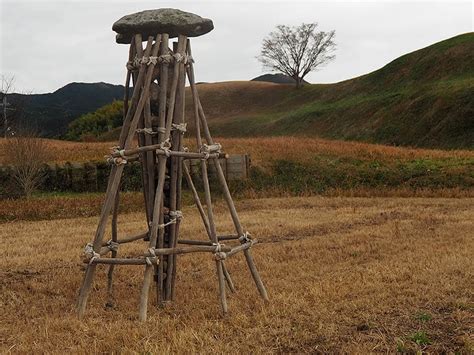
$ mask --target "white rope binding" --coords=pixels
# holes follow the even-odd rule
[[[163,151],[164,152],[166,157],[170,157],[170,153],[171,143],[168,137],[167,139],[159,144],[159,149]]]
[[[107,241],[106,245],[109,250],[114,251],[118,251],[119,243],[111,240]]]
[[[152,131],[154,130],[151,128],[138,128],[140,129],[136,129],[136,133],[140,133],[152,135],[156,135],[160,132],[156,131]]]
[[[169,54],[163,54],[158,57],[158,62],[164,64],[170,64],[173,59],[173,56]]]
[[[89,264],[92,264],[94,261],[95,260],[100,258],[100,254],[96,252],[95,251],[92,243],[87,243],[85,247],[84,248],[84,253],[87,259],[89,259]]]
[[[218,143],[215,143],[210,145],[204,144],[200,147],[199,152],[204,155],[203,156],[202,160],[206,160],[209,159],[210,155],[210,154],[217,153],[221,153],[222,146]]]
[[[241,244],[246,244],[244,243],[252,242],[252,238],[249,232],[245,231],[243,235],[242,235],[237,239],[239,240]]]
[[[145,257],[146,264],[150,266],[152,266],[155,261],[155,264],[157,260],[157,256],[154,249],[149,247],[148,252],[152,255],[150,256]]]
[[[180,131],[181,134],[184,134],[187,130],[187,123],[183,123],[177,124],[173,123],[172,125],[172,129]]]
[[[127,164],[127,160],[125,154],[125,150],[120,148],[119,146],[115,146],[111,148],[112,154],[112,155],[106,156],[105,157],[108,164],[123,165]],[[121,157],[114,157],[113,155],[118,153]]]
[[[224,252],[222,252],[222,244],[218,243],[212,243],[212,247],[213,245],[215,248],[214,252],[214,256],[215,260],[222,261],[226,259],[227,258],[227,254]]]

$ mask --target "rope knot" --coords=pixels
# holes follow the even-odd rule
[[[173,129],[176,130],[180,131],[180,133],[184,134],[187,130],[187,123],[183,123],[177,124],[173,123],[172,126]]]
[[[157,263],[157,256],[154,248],[149,248],[148,251],[151,256],[146,256],[145,259],[147,265],[152,266],[154,262]]]
[[[214,256],[215,260],[225,260],[227,256],[228,255],[224,252],[222,252],[222,244],[218,243],[214,243],[211,245],[215,247]]]
[[[247,242],[252,242],[252,238],[249,232],[245,231],[243,235],[241,235],[238,239],[241,243],[242,244],[249,243]]]
[[[106,162],[110,165],[123,165],[127,164],[127,160],[121,157],[105,156],[106,160]]]
[[[180,53],[176,53],[173,55],[175,62],[176,63],[185,62],[186,60],[185,56],[184,56]]]
[[[221,144],[217,143],[215,143],[210,145],[204,144],[202,145],[199,150],[200,153],[203,154],[203,158],[201,159],[205,160],[209,159],[210,155],[211,154],[216,153],[220,153],[222,148]]]
[[[159,149],[164,151],[166,157],[170,157],[170,153],[171,143],[168,137],[167,139],[159,144]]]
[[[164,64],[170,64],[173,58],[173,56],[169,54],[163,54],[158,57],[158,62]]]
[[[107,241],[106,245],[109,250],[113,251],[117,251],[119,246],[119,243],[111,240],[110,240],[108,241]]]
[[[181,219],[183,218],[183,214],[182,211],[178,210],[174,210],[176,211],[169,211],[169,216],[173,218],[174,219]]]
[[[89,264],[92,264],[94,260],[98,259],[100,258],[100,254],[96,252],[95,251],[92,243],[87,243],[85,247],[84,248],[84,254],[89,261]]]
[[[111,147],[111,151],[112,155],[106,156],[106,160],[108,164],[122,165],[127,164],[127,160],[125,154],[125,150],[120,148],[119,146],[113,146],[115,147]],[[114,157],[114,155],[118,155],[117,154],[121,156],[119,157]]]
[[[142,59],[140,58],[136,55],[133,60],[131,60],[127,61],[126,66],[127,70],[132,71],[136,71],[140,67]]]
[[[147,65],[151,65],[150,64],[156,65],[158,62],[158,57],[156,56],[152,56],[148,57],[148,60]]]
[[[136,129],[136,133],[142,133],[144,134],[155,135],[159,133],[157,131],[153,131],[153,129],[151,128],[138,128],[140,129]]]

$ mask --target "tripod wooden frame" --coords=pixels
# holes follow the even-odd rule
[[[155,274],[158,305],[174,300],[177,254],[208,252],[213,256],[216,266],[222,312],[227,313],[226,284],[233,293],[234,286],[225,263],[225,259],[242,251],[261,297],[268,301],[267,293],[255,265],[250,249],[256,242],[242,227],[219,160],[223,155],[220,144],[213,141],[196,88],[190,42],[186,36],[180,34],[171,51],[169,47],[169,35],[164,32],[148,37],[144,48],[141,34],[132,35],[127,66],[124,105],[124,119],[118,145],[113,150],[108,160],[112,165],[100,218],[93,242],[88,244],[85,249],[87,267],[78,300],[78,314],[82,318],[98,264],[108,264],[108,295],[110,303],[113,298],[113,274],[115,265],[144,265],[144,276],[140,299],[139,320],[146,320],[150,287]],[[146,215],[149,228],[146,232],[122,239],[117,237],[117,220],[120,183],[125,163],[139,158],[142,168],[143,189]],[[183,215],[180,210],[183,174],[194,197],[195,203],[207,233],[206,241],[184,240],[178,238]],[[235,228],[235,235],[218,236],[216,230],[206,161],[214,164],[220,186]],[[185,114],[185,90],[186,76],[190,85],[193,102],[196,143],[197,151],[191,152],[183,146],[183,136],[186,131]],[[205,200],[202,204],[186,163],[187,159],[202,159],[201,170]],[[121,244],[144,240],[146,244],[143,255],[131,257],[117,257]],[[105,231],[111,213],[112,225],[111,239],[104,243]],[[138,148],[131,147],[136,133],[138,137]],[[133,95],[129,98],[130,81],[133,81]],[[222,241],[239,243],[234,246],[223,245]]]

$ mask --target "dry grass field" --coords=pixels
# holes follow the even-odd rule
[[[229,295],[230,314],[224,318],[220,317],[215,271],[209,254],[180,257],[176,302],[164,309],[150,308],[149,320],[145,325],[137,322],[138,297],[143,271],[141,267],[118,268],[116,286],[116,309],[105,310],[105,268],[100,268],[90,300],[86,320],[80,321],[75,317],[74,304],[83,273],[80,254],[83,246],[92,238],[98,217],[35,221],[17,221],[0,224],[1,321],[0,326],[0,353],[22,353],[67,352],[94,353],[165,353],[224,352],[259,353],[290,352],[359,353],[388,352],[473,353],[474,346],[474,199],[412,198],[362,198],[295,197],[237,201],[237,205],[247,229],[262,242],[252,249],[271,299],[267,305],[259,299],[241,254],[227,262],[239,292]],[[195,238],[203,233],[196,211],[186,206],[182,234],[184,238]],[[119,234],[124,235],[144,230],[145,226],[141,213],[121,214]],[[216,206],[220,232],[231,232],[231,226],[220,200]],[[126,246],[121,255],[144,251],[141,246]]]
[[[237,138],[231,138],[219,137],[214,139],[222,144],[225,151],[230,154],[250,154],[253,163],[260,165],[276,159],[287,159],[300,162],[305,162],[312,159],[316,155],[331,155],[350,158],[390,160],[397,159],[414,159],[423,158],[427,159],[474,158],[474,150],[456,150],[420,149],[356,142],[332,140],[317,138],[283,136],[281,137]],[[78,142],[55,140],[47,140],[48,147],[51,154],[51,162],[59,163],[66,162],[81,162],[99,160],[104,160],[104,155],[110,154],[110,148],[116,144],[115,142]],[[5,161],[5,151],[2,147],[6,140],[0,137],[0,165]],[[188,147],[194,147],[195,141],[190,138],[186,139]]]

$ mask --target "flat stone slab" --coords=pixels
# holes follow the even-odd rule
[[[114,23],[112,29],[118,33],[116,37],[117,43],[123,43],[130,44],[132,37],[136,34],[141,34],[144,41],[150,36],[154,36],[157,34],[168,33],[171,39],[180,35],[184,35],[188,37],[197,37],[209,32],[214,28],[212,20],[204,18],[192,13],[182,11],[177,9],[167,8],[160,8],[162,9],[147,10],[127,15],[123,17]]]

